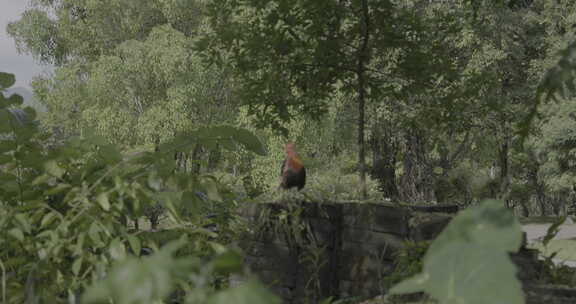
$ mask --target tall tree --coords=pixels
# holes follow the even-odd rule
[[[217,0],[207,7],[211,30],[201,43],[202,49],[206,51],[214,62],[230,66],[237,73],[241,99],[249,107],[249,113],[255,116],[260,126],[271,126],[287,135],[288,130],[282,125],[297,116],[303,115],[317,119],[326,113],[331,98],[338,92],[355,96],[358,111],[357,116],[358,167],[364,196],[366,171],[365,150],[366,104],[380,98],[391,86],[386,82],[394,71],[377,67],[373,62],[393,50],[403,49],[403,56],[397,58],[396,66],[413,76],[423,74],[422,69],[426,69],[425,56],[417,46],[419,42],[416,33],[421,32],[421,23],[411,12],[413,5],[397,5],[390,1],[377,1],[373,0],[351,1],[321,0],[237,1]],[[425,63],[418,69],[416,63]]]
[[[121,0],[107,0],[103,1],[83,0],[79,1],[59,0],[37,2],[17,21],[8,25],[8,31],[23,51],[31,53],[42,61],[51,62],[57,65],[54,75],[37,79],[34,84],[35,92],[50,111],[42,118],[45,124],[60,131],[63,136],[75,135],[87,128],[94,129],[110,141],[127,145],[157,144],[173,137],[176,132],[216,122],[221,123],[234,118],[233,103],[229,93],[229,79],[224,71],[204,67],[192,47],[202,19],[202,6],[199,1]]]
[[[33,55],[42,61],[61,65],[72,59],[81,58],[88,61],[97,60],[99,56],[111,54],[117,46],[128,40],[144,40],[153,28],[159,25],[168,24],[188,36],[193,36],[196,32],[201,19],[202,6],[199,1],[185,1],[135,0],[54,0],[52,1],[30,1],[30,8],[23,13],[20,19],[9,24],[7,28],[8,32],[16,41],[18,48],[22,51]]]

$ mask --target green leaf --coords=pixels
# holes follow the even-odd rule
[[[209,199],[215,201],[220,202],[222,201],[222,197],[220,195],[219,190],[218,192],[217,181],[213,178],[208,177],[204,178],[202,182],[202,186],[206,191],[206,193]]]
[[[61,183],[59,183],[54,187],[47,189],[44,193],[45,195],[50,196],[55,195],[64,191],[70,188],[71,186],[72,185]]]
[[[10,235],[17,239],[17,240],[22,241],[24,240],[24,234],[21,229],[17,228],[13,228],[9,230],[8,233]]]
[[[96,199],[98,203],[105,211],[109,211],[111,206],[108,198],[108,194],[106,193],[100,193],[97,197]]]
[[[126,257],[126,249],[123,243],[117,238],[112,241],[112,242],[110,246],[110,254],[113,259],[118,260],[124,260]]]
[[[65,170],[61,168],[55,160],[48,160],[44,165],[44,167],[47,173],[55,177],[60,178],[65,174]]]
[[[43,218],[42,219],[40,227],[43,228],[44,228],[53,222],[56,217],[55,213],[54,212],[50,212],[46,214],[45,214]]]
[[[2,188],[6,189],[5,184],[11,182],[16,182],[17,184],[18,178],[18,177],[13,174],[0,172],[0,184],[2,184]]]
[[[78,275],[81,269],[83,259],[84,258],[80,257],[73,262],[72,267],[72,271],[75,276],[79,276]]]
[[[184,242],[179,240],[171,242],[165,246],[158,252],[149,257],[141,258],[135,258],[131,257],[115,265],[104,280],[100,281],[87,289],[82,298],[82,303],[106,303],[110,302],[126,304],[153,303],[165,298],[173,288],[174,279],[177,273],[191,271],[184,265],[185,258],[178,260],[174,259],[172,255],[175,251],[183,246]]]
[[[14,85],[15,81],[15,76],[16,75],[3,72],[0,72],[0,90],[8,88]]]
[[[16,142],[13,140],[8,139],[4,140],[0,140],[0,153],[3,153],[14,150],[17,146]]]
[[[99,154],[106,162],[110,164],[114,164],[119,162],[123,159],[122,155],[115,145],[106,145],[100,147]]]
[[[521,244],[522,235],[520,224],[514,215],[505,207],[503,202],[496,200],[485,200],[480,205],[465,210],[452,220],[444,231],[433,243],[430,248],[434,249],[438,247],[448,246],[454,242],[466,242],[483,246],[494,248],[503,253],[516,251]]]
[[[29,218],[26,216],[29,214],[23,213],[17,213],[15,216],[14,214],[14,218],[16,221],[25,232],[29,233],[31,230],[31,226]]]
[[[36,120],[37,116],[37,113],[35,109],[29,106],[27,106],[23,109],[27,116],[27,120],[29,121],[33,121]]]
[[[505,208],[502,201],[484,201],[481,205],[464,210],[458,216],[454,218],[429,248],[424,259],[423,272],[414,277],[404,281],[395,286],[390,290],[391,294],[421,291],[428,293],[435,299],[442,303],[465,303],[470,304],[493,303],[506,303],[515,304],[524,303],[524,296],[520,283],[516,277],[516,267],[509,258],[509,253],[517,250],[521,243],[521,228],[517,220],[511,212]]]
[[[245,129],[238,128],[226,125],[220,126],[206,128],[200,128],[194,135],[201,139],[200,141],[202,145],[210,149],[216,148],[216,143],[219,142],[226,148],[230,150],[234,150],[234,145],[229,141],[232,140],[241,145],[249,151],[264,156],[267,154],[265,145],[259,140],[259,138],[249,131]]]
[[[95,303],[110,303],[108,302],[127,304],[151,303],[164,297],[170,290],[172,280],[167,269],[158,268],[151,259],[147,259],[147,264],[134,258],[131,258],[115,266],[104,281],[100,281],[96,285],[89,287],[83,295],[81,302],[86,304]]]
[[[158,175],[153,172],[152,173],[148,175],[147,182],[148,180],[148,186],[152,189],[156,191],[160,191],[162,189],[162,185],[163,181],[162,179],[158,177]]]
[[[218,256],[214,260],[214,267],[215,271],[226,274],[242,271],[242,257],[236,252],[229,250],[224,253]]]
[[[27,167],[30,168],[34,168],[40,170],[43,168],[43,164],[45,157],[46,156],[42,155],[41,151],[32,149],[29,151],[27,151],[27,153],[22,160],[22,164]]]
[[[178,209],[181,205],[182,199],[182,192],[172,192],[166,191],[168,192],[164,192],[156,193],[155,196],[157,197],[157,201],[162,203],[162,207],[163,205],[170,213],[173,216],[177,219],[179,218],[179,214]]]
[[[167,202],[178,205],[180,203],[182,196],[182,192],[172,191],[163,191],[165,192],[160,192],[155,194],[155,197],[156,195],[158,201],[163,202]]]
[[[101,228],[100,228],[98,223],[96,222],[92,222],[92,223],[90,226],[88,234],[97,247],[103,246],[102,245],[103,243],[101,238],[100,235]]]
[[[235,140],[244,146],[247,150],[255,153],[262,156],[266,156],[267,154],[266,148],[264,144],[259,140],[259,138],[249,131],[245,129],[237,129],[233,135]]]
[[[188,191],[186,191],[182,193],[182,205],[181,207],[187,211],[193,218],[193,219],[197,219],[200,211],[200,206],[202,202],[194,192]]]
[[[236,128],[228,125],[221,125],[219,126],[200,128],[197,132],[200,138],[213,138],[228,139],[232,137],[234,135]]]
[[[17,94],[13,94],[8,98],[6,99],[7,105],[10,106],[20,106],[22,105],[24,101],[23,97]]]
[[[14,194],[19,193],[20,189],[20,186],[18,182],[16,181],[10,181],[8,182],[3,182],[2,185],[2,190],[8,193]]]
[[[38,252],[38,256],[40,260],[44,260],[48,255],[47,251],[45,250],[47,249],[41,248]]]
[[[85,130],[85,135],[86,141],[92,144],[99,146],[107,146],[108,144],[107,140],[102,136],[100,135],[98,135],[93,132],[89,130],[87,130],[86,132]]]
[[[547,232],[542,241],[543,245],[545,246],[557,235],[560,230],[560,226],[566,221],[567,217],[568,216],[563,216],[554,222],[547,230]]]
[[[12,114],[8,111],[5,109],[1,109],[0,107],[0,134],[5,133],[12,132],[13,130],[11,123],[12,118]]]
[[[85,238],[87,233],[83,232],[78,235],[76,245],[75,243],[74,248],[73,250],[74,254],[79,256],[83,254],[85,249],[84,248],[84,244]]]
[[[135,255],[139,256],[140,254],[141,248],[141,244],[140,240],[137,236],[133,235],[128,235],[127,238],[131,248]]]
[[[280,304],[281,302],[279,298],[267,289],[260,283],[254,280],[250,280],[239,285],[222,291],[211,297],[208,301],[209,304],[227,304],[231,303],[238,304]]]
[[[46,174],[43,174],[38,176],[32,181],[32,185],[35,186],[46,183],[47,182],[53,178],[51,176]]]

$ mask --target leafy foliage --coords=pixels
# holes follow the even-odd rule
[[[114,266],[107,278],[88,288],[82,298],[82,303],[109,303],[110,299],[117,303],[125,304],[138,303],[161,303],[176,286],[182,286],[187,290],[187,295],[183,303],[206,303],[223,304],[232,301],[236,303],[279,303],[278,299],[258,282],[254,280],[246,282],[238,286],[212,292],[207,280],[214,272],[221,275],[240,272],[242,268],[240,256],[232,251],[225,251],[220,253],[212,260],[208,262],[195,256],[186,256],[174,257],[176,251],[184,246],[188,240],[183,238],[165,246],[158,252],[149,257],[137,258],[131,257]]]
[[[428,241],[416,242],[409,241],[404,243],[404,247],[398,251],[395,255],[394,268],[394,272],[385,278],[384,284],[387,289],[407,278],[414,276],[422,271],[422,264],[423,258],[430,245]]]
[[[308,183],[306,192],[315,200],[332,202],[333,201],[363,200],[361,193],[360,183],[357,174],[344,174],[341,172],[335,171],[337,172],[318,172],[319,176],[312,180]],[[378,185],[376,181],[370,178],[366,180],[368,195],[367,199],[371,201],[379,201],[382,199],[382,195],[378,190]]]
[[[3,269],[2,278],[10,277],[9,284],[3,284],[2,295],[8,295],[6,304],[41,300],[48,303],[61,303],[77,297],[77,293],[89,284],[106,277],[112,285],[100,285],[87,295],[88,300],[98,301],[110,297],[122,303],[147,302],[164,298],[177,287],[194,286],[210,293],[210,276],[219,271],[239,271],[238,263],[216,240],[226,240],[227,236],[220,236],[201,228],[205,220],[201,217],[205,202],[192,193],[198,191],[206,194],[210,201],[223,202],[231,209],[232,200],[223,195],[226,188],[210,175],[185,175],[174,171],[175,165],[172,157],[174,149],[187,149],[199,143],[209,145],[224,142],[230,150],[241,146],[250,151],[264,154],[265,149],[257,138],[245,130],[222,127],[201,130],[191,137],[183,136],[165,144],[156,152],[146,152],[130,157],[123,155],[115,145],[108,144],[102,137],[91,135],[72,139],[64,145],[47,149],[44,143],[49,136],[40,132],[36,123],[17,124],[7,105],[19,104],[17,97],[0,100],[1,129],[0,176],[2,183],[0,190],[0,229],[0,261]],[[188,239],[168,246],[144,262],[138,258],[143,247],[158,248],[158,242],[148,234],[141,234],[130,227],[130,219],[137,219],[145,206],[159,203],[167,209],[172,223],[167,229],[178,229],[179,235]],[[214,257],[212,266],[201,271],[199,267],[186,268],[194,259],[171,256],[183,243],[196,259]],[[142,293],[129,289],[118,290],[118,280],[135,286],[153,284],[157,289],[139,289]],[[208,283],[192,285],[189,274],[194,272]],[[165,279],[176,272],[180,273],[178,284]],[[3,85],[12,83],[13,75],[2,74]],[[30,120],[34,118],[34,110],[26,109]],[[109,273],[109,268],[118,263],[116,270]],[[195,262],[207,267],[205,262]]]
[[[393,294],[423,291],[442,303],[484,303],[491,302],[524,303],[524,297],[520,284],[516,277],[516,267],[512,263],[508,254],[517,250],[521,242],[521,231],[519,223],[510,212],[505,209],[503,202],[494,200],[488,200],[479,205],[465,210],[452,220],[445,229],[431,245],[424,258],[422,272],[414,277],[400,283],[389,291]]]
[[[547,71],[538,88],[537,96],[547,101],[559,101],[558,97],[568,99],[572,97],[576,91],[576,42],[574,42],[560,52],[560,58],[557,64]]]
[[[223,124],[235,115],[224,109],[233,105],[226,95],[219,92],[217,97],[214,89],[224,87],[227,79],[224,73],[206,67],[200,64],[198,59],[190,50],[191,39],[168,25],[159,25],[151,30],[145,40],[128,40],[119,45],[108,55],[99,57],[89,64],[80,61],[71,63],[56,70],[55,77],[48,79],[37,79],[35,83],[41,101],[51,111],[41,119],[45,125],[60,132],[65,136],[79,135],[80,130],[88,128],[105,137],[112,142],[130,147],[158,144],[173,138],[176,133],[205,126],[216,121]]]
[[[0,72],[0,89],[4,90],[12,86],[15,82],[15,76],[12,74],[7,73],[3,72]]]
[[[576,6],[575,1],[351,1],[298,0],[294,1],[66,0],[32,1],[29,9],[7,29],[21,51],[57,66],[54,74],[37,78],[33,84],[36,95],[49,111],[37,118],[53,137],[13,116],[16,112],[37,119],[31,110],[15,110],[22,101],[18,95],[0,96],[0,229],[0,263],[12,302],[22,302],[25,289],[31,302],[38,291],[59,301],[103,276],[113,263],[139,274],[141,260],[129,258],[143,247],[161,247],[157,237],[131,231],[131,222],[159,204],[167,213],[171,240],[184,233],[191,242],[183,251],[209,261],[219,254],[212,245],[232,239],[235,228],[226,216],[241,196],[274,198],[278,183],[278,171],[285,139],[267,127],[283,131],[297,142],[311,176],[306,195],[340,199],[358,198],[358,184],[353,175],[363,169],[353,163],[365,136],[373,179],[367,179],[371,198],[389,197],[412,204],[437,202],[473,205],[485,198],[502,197],[509,208],[528,216],[534,212],[563,214],[576,195],[574,189],[576,151],[573,101]],[[199,227],[214,222],[201,216],[215,210],[222,229],[218,235]],[[502,271],[508,271],[504,257],[482,251],[472,253],[472,261],[493,257]],[[0,73],[0,90],[14,84],[14,76]],[[180,254],[161,254],[164,262],[171,265],[182,262]],[[441,298],[440,279],[425,285]],[[363,88],[368,104],[356,108],[355,104]],[[446,275],[431,263],[424,273]],[[454,248],[446,244],[433,246],[437,252]],[[166,295],[165,290],[149,296],[150,301]],[[452,235],[455,246],[465,240]],[[164,275],[179,277],[168,268]],[[190,274],[204,271],[190,266]],[[437,262],[432,253],[425,261]],[[182,290],[182,281],[171,284]],[[459,276],[464,267],[453,270]]]
[[[556,221],[551,225],[548,227],[547,232],[542,241],[543,245],[545,246],[556,236],[559,231],[561,225],[566,221],[567,217],[562,217]]]

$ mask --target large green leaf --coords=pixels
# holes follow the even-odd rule
[[[54,160],[48,160],[44,165],[44,167],[47,173],[55,177],[60,178],[64,175],[66,171],[60,167],[56,161]]]
[[[259,140],[259,138],[249,131],[245,129],[239,129],[241,128],[235,130],[234,139],[241,144],[248,150],[264,157],[267,153],[265,145]]]
[[[225,148],[231,150],[236,150],[240,145],[247,150],[263,156],[267,154],[265,145],[260,141],[258,137],[246,129],[238,128],[226,125],[220,125],[222,126],[208,127],[201,128],[193,132],[179,134],[173,140],[161,145],[159,150],[166,151],[186,151],[192,149],[195,144],[199,144],[209,149],[216,149],[219,144]]]
[[[241,304],[277,304],[281,303],[280,299],[265,288],[261,283],[251,280],[240,285],[226,290],[217,294],[209,299],[208,304],[226,304],[230,303]]]
[[[103,159],[103,160],[109,164],[114,164],[120,162],[123,158],[121,153],[117,147],[113,145],[105,145],[99,147],[99,154]]]
[[[229,274],[229,273],[240,272],[242,269],[242,258],[237,252],[229,250],[218,256],[213,260],[214,266],[214,270],[220,273]]]
[[[11,125],[12,116],[9,111],[0,108],[0,134],[3,133],[12,132],[13,130],[12,123]]]
[[[8,97],[5,101],[6,101],[8,106],[20,106],[22,105],[24,101],[23,97],[17,94],[12,94],[12,95]]]
[[[521,243],[521,230],[520,225],[511,212],[505,208],[501,201],[490,200],[484,202],[479,206],[467,209],[454,218],[437,239],[431,245],[425,257],[422,273],[393,287],[390,292],[393,294],[424,291],[440,302],[448,304],[453,303],[471,304],[492,303],[507,303],[511,304],[524,303],[524,295],[522,291],[520,282],[516,279],[516,266],[511,262],[508,253],[517,250]]]
[[[2,72],[0,72],[0,90],[8,88],[14,85],[15,81],[15,75],[13,74]]]
[[[547,232],[543,239],[542,240],[543,245],[545,246],[557,235],[560,230],[560,226],[566,221],[567,217],[568,216],[564,216],[554,222],[554,223],[548,227]]]
[[[128,304],[151,303],[165,298],[174,287],[173,284],[176,274],[185,270],[191,264],[186,262],[187,258],[176,259],[172,256],[175,251],[184,245],[184,239],[170,243],[162,248],[162,250],[149,257],[140,259],[136,258],[129,258],[121,262],[114,267],[105,280],[99,282],[92,287],[88,288],[82,299],[82,303],[109,303],[112,299],[114,303],[123,304]]]
[[[107,193],[100,193],[96,198],[96,200],[102,208],[105,211],[109,211],[111,206]]]
[[[11,139],[6,139],[8,140],[0,140],[0,153],[3,153],[14,150],[15,149],[17,145],[16,141]]]
[[[251,132],[245,129],[225,125],[213,127],[203,128],[197,131],[197,133],[202,140],[202,144],[215,144],[210,141],[218,141],[228,148],[232,148],[235,146],[227,144],[231,141],[241,145],[250,151],[262,155],[266,155],[266,149],[263,143]]]
[[[12,236],[20,241],[23,241],[24,239],[24,235],[21,229],[17,228],[13,228],[8,231],[8,234]]]
[[[196,219],[197,219],[200,212],[200,209],[202,202],[196,194],[190,191],[186,191],[182,193],[181,207],[185,210],[187,211],[191,218]]]
[[[201,184],[206,192],[207,195],[210,200],[221,202],[222,198],[219,191],[218,190],[217,180],[214,178],[210,176],[205,176],[202,180]]]
[[[462,242],[494,249],[503,253],[509,252],[517,250],[521,243],[521,226],[515,217],[510,211],[506,209],[503,202],[495,200],[486,200],[479,205],[462,211],[458,216],[453,219],[442,233],[431,245],[430,250],[433,251],[445,246],[449,246],[457,242]]]
[[[111,257],[115,260],[123,260],[125,259],[127,255],[126,248],[123,242],[118,238],[115,238],[111,243],[109,248],[110,254]]]
[[[128,240],[133,253],[134,253],[137,255],[139,255],[142,247],[140,239],[135,235],[128,235],[127,238]]]

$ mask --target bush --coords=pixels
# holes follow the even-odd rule
[[[315,175],[308,178],[306,189],[307,193],[322,200],[333,201],[358,200],[362,200],[360,183],[360,179],[357,173],[342,174],[335,170],[327,170],[325,171],[319,172]],[[379,185],[377,181],[366,175],[366,181],[368,193],[368,200],[382,200],[382,194],[379,190]]]
[[[187,149],[198,143],[209,145],[219,141],[235,141],[230,147],[241,146],[248,150],[263,154],[264,149],[253,135],[243,130],[224,126],[200,130],[191,135],[181,136],[161,146],[158,152],[145,152],[133,157],[124,156],[115,145],[108,144],[103,138],[91,135],[72,139],[60,146],[47,149],[48,136],[39,132],[36,124],[19,124],[9,109],[21,105],[22,99],[17,96],[5,98],[0,94],[0,211],[0,292],[2,303],[75,303],[83,290],[87,289],[85,301],[89,303],[154,303],[174,294],[187,303],[199,303],[208,300],[218,303],[230,295],[268,303],[277,301],[256,283],[250,283],[241,287],[220,291],[226,284],[216,283],[224,274],[243,271],[238,256],[213,238],[214,233],[202,228],[203,220],[198,216],[207,203],[195,194],[200,191],[210,201],[226,204],[226,187],[213,176],[182,174],[175,171],[174,151]],[[177,231],[179,240],[160,242],[151,234],[142,234],[128,228],[129,219],[139,218],[146,208],[159,204],[166,209],[172,223],[167,229]],[[0,91],[15,83],[12,75],[0,73]],[[145,246],[156,252],[149,258],[141,257]],[[34,110],[27,108],[26,112],[31,121],[35,118]],[[187,211],[191,216],[183,219],[180,211]],[[186,252],[186,256],[179,256],[176,252]]]

